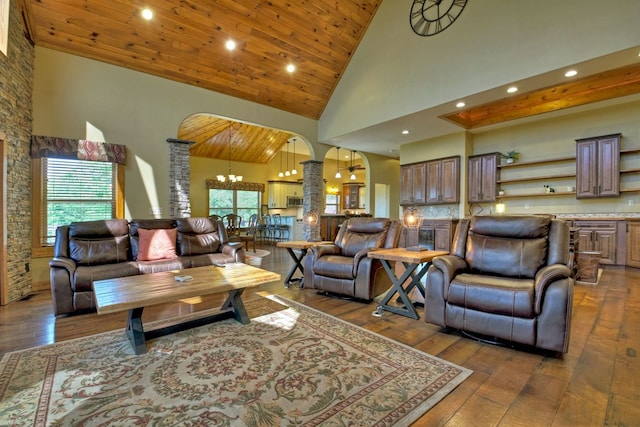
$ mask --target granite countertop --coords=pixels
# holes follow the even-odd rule
[[[640,220],[640,212],[637,213],[630,212],[626,213],[608,213],[610,214],[602,213],[575,213],[559,214],[555,214],[556,217],[560,219],[567,219],[590,220]]]

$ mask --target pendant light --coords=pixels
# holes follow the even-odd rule
[[[293,142],[293,166],[291,171],[291,175],[297,175],[297,171],[295,167],[296,155],[296,140],[294,137]]]
[[[279,177],[283,177],[284,175],[284,173],[282,171],[282,149],[280,152],[280,171],[278,175]]]
[[[231,173],[231,150],[232,136],[231,131],[232,123],[233,122],[229,121],[228,128],[228,176],[221,175],[217,175],[218,181],[223,182],[227,181],[232,182],[238,182],[242,181],[243,177],[242,175],[235,175]]]
[[[336,167],[337,172],[336,170],[335,178],[340,179],[342,178],[339,168],[339,153],[340,147],[335,147],[337,148]]]
[[[354,172],[353,159],[353,158],[355,151],[352,150],[351,153],[351,163],[350,172],[351,170],[350,180],[356,180],[357,178]]]
[[[287,141],[286,150],[286,161],[287,167],[285,172],[285,176],[290,176],[291,174],[288,167],[288,163],[289,145],[290,141]]]

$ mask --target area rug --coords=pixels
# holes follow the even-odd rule
[[[71,426],[150,426],[299,426],[404,426],[410,424],[443,398],[470,375],[471,371],[286,299],[274,295],[271,301],[248,301],[249,314],[256,313],[255,304],[263,304],[257,311],[268,312],[243,325],[231,319],[151,340],[146,355],[135,355],[123,331],[116,331],[6,354],[0,363],[0,425]],[[155,327],[167,322],[156,322]]]

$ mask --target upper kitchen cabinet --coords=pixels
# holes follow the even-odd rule
[[[351,183],[343,185],[343,209],[357,209],[362,207],[361,197],[361,188],[365,188],[362,183]]]
[[[616,197],[620,195],[620,171],[619,167],[620,157],[619,147],[621,134],[616,134],[576,140],[577,144],[576,159],[576,198]]]
[[[425,204],[426,180],[426,163],[422,162],[423,163],[418,163],[401,166],[401,191],[400,204],[402,205]]]
[[[497,183],[500,179],[499,175],[498,162],[500,154],[496,152],[479,155],[470,156],[468,162],[468,203],[493,202],[496,200],[496,191]]]
[[[434,160],[426,162],[426,204],[436,204],[459,203],[459,197],[460,155],[447,158]]]

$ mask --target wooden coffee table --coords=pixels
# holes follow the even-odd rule
[[[98,315],[128,310],[128,319],[126,332],[136,354],[144,354],[146,350],[146,340],[220,320],[233,317],[242,324],[249,324],[250,320],[240,296],[245,289],[281,279],[279,274],[241,263],[231,263],[221,267],[211,266],[95,281],[93,285]],[[214,294],[227,292],[228,295],[219,312],[211,316],[191,320],[147,332],[144,331],[141,318],[144,307],[175,301],[186,298]],[[176,280],[176,276],[191,275],[192,280],[182,282]]]

